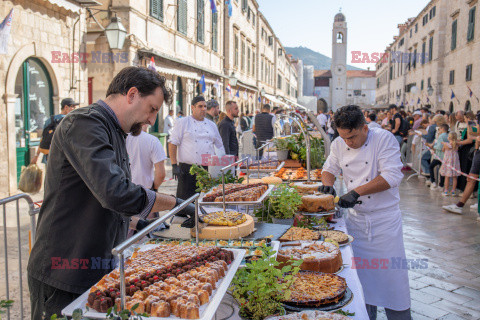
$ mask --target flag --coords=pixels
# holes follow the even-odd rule
[[[233,12],[233,8],[232,5],[231,0],[226,0],[225,2],[228,6],[228,16],[231,17]]]
[[[232,92],[231,87],[231,86],[229,83],[226,88],[226,91],[230,93]]]
[[[455,98],[455,94],[454,93],[452,88],[451,92],[452,90],[451,99]]]
[[[239,91],[238,89],[235,95],[237,97],[239,97]]]
[[[148,69],[155,71],[156,71],[155,65],[155,61],[153,56],[152,56],[148,66]]]
[[[217,13],[217,9],[216,7],[215,0],[210,0],[211,7],[212,13]]]
[[[472,97],[473,93],[473,92],[469,87],[468,85],[467,88],[469,89],[469,93],[470,99]]]
[[[13,7],[5,18],[0,25],[0,54],[7,54],[8,45],[8,41],[10,33],[12,20],[13,16]]]
[[[246,101],[248,99],[248,95],[246,91],[244,91],[243,97]]]
[[[421,100],[422,99],[418,98],[417,104],[421,104]]]
[[[199,83],[201,86],[201,91],[203,94],[206,90],[206,87],[205,78],[203,74],[200,80],[199,79]]]
[[[428,97],[427,98],[427,103],[430,103],[430,101]]]
[[[259,95],[258,100],[258,102],[261,103],[261,97]]]

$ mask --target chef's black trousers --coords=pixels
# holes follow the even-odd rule
[[[196,176],[190,175],[190,169],[192,165],[184,163],[179,163],[180,174],[178,178],[178,183],[177,188],[176,197],[181,199],[186,200],[198,192],[194,191],[197,189],[196,182]],[[204,169],[208,171],[208,166],[203,166]]]

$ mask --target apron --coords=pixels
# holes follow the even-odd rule
[[[401,311],[410,308],[410,293],[408,273],[408,269],[404,268],[406,259],[403,238],[401,219],[401,213],[397,205],[388,210],[364,213],[350,209],[346,219],[347,230],[354,238],[352,245],[355,262],[359,261],[355,266],[358,275],[363,288],[366,304],[387,308],[397,311]]]

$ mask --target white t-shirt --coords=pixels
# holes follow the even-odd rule
[[[317,117],[318,123],[319,121],[320,126],[326,126],[327,122],[327,120],[328,120],[326,115],[322,113],[323,114],[319,114]]]
[[[132,176],[132,181],[136,184],[138,184],[148,189],[152,187],[154,179],[154,165],[159,162],[163,161],[167,159],[162,145],[159,139],[152,135],[143,131],[137,136],[128,135],[126,141],[126,146],[129,157]]]
[[[173,127],[174,127],[174,122],[175,122],[172,116],[169,115],[165,118],[164,123],[164,133],[168,133],[166,134],[171,135]]]

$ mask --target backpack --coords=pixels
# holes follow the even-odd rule
[[[399,131],[400,136],[404,137],[408,137],[408,131],[410,130],[410,126],[408,121],[402,117],[400,126]]]
[[[42,133],[42,138],[39,145],[39,151],[46,155],[48,155],[51,144],[55,130],[58,125],[63,118],[55,119],[55,115],[52,115],[50,119],[51,120],[49,124],[45,127]]]

